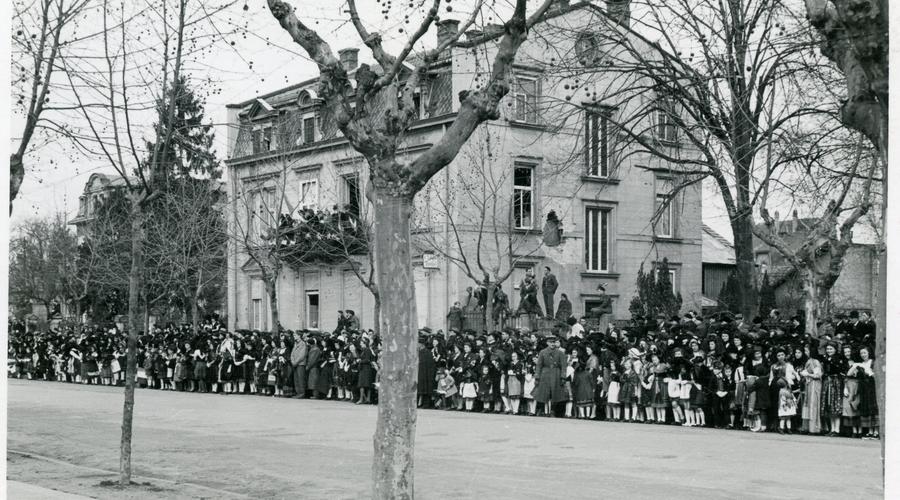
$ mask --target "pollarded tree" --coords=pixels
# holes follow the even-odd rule
[[[828,315],[831,301],[831,291],[842,271],[846,254],[851,245],[854,225],[871,209],[871,189],[878,159],[873,157],[866,173],[861,176],[857,174],[863,153],[863,145],[861,140],[857,147],[855,159],[847,159],[840,163],[851,165],[849,172],[830,182],[821,170],[806,164],[803,169],[809,173],[807,178],[794,179],[793,183],[766,183],[760,202],[760,213],[765,224],[753,228],[754,234],[781,254],[799,275],[804,303],[806,332],[814,336],[818,335],[818,324],[821,317]],[[793,244],[785,240],[778,230],[778,223],[769,213],[767,202],[770,191],[787,190],[789,185],[795,194],[804,188],[807,183],[810,187],[810,196],[819,201],[810,208],[821,211],[821,215],[815,219],[802,240]],[[850,189],[859,184],[859,179],[863,184],[854,205],[848,207]],[[837,193],[826,203],[822,202],[832,193]]]
[[[531,27],[542,17],[554,0],[542,0],[530,17],[526,12],[528,1],[518,0],[495,45],[491,73],[479,88],[459,93],[460,107],[455,119],[437,143],[413,159],[404,160],[398,152],[409,128],[419,116],[414,92],[442,52],[457,41],[481,13],[484,1],[477,0],[470,15],[457,32],[414,60],[410,56],[416,45],[437,19],[441,0],[433,0],[422,21],[397,55],[389,54],[382,42],[382,34],[369,32],[359,14],[355,0],[347,1],[349,19],[377,62],[378,72],[363,64],[355,73],[355,86],[332,48],[310,24],[303,22],[291,5],[281,0],[268,0],[269,11],[282,27],[319,68],[319,97],[348,142],[368,162],[370,179],[368,197],[373,203],[375,229],[374,246],[378,284],[392,283],[390,291],[383,296],[381,323],[386,348],[381,355],[378,420],[374,439],[373,494],[374,498],[413,498],[413,461],[416,415],[416,379],[418,353],[414,285],[411,265],[410,226],[413,198],[434,175],[449,164],[481,123],[498,118],[501,99],[509,92],[513,62]],[[398,78],[405,65],[414,66],[405,79]]]
[[[888,168],[889,38],[889,0],[805,0],[808,20],[821,36],[820,45],[823,54],[837,64],[845,78],[847,98],[841,109],[841,122],[862,133],[876,146],[882,167],[882,221],[886,221]],[[875,356],[881,429],[882,457],[886,440],[885,427],[886,323],[887,256],[883,248],[879,260],[878,292],[876,302],[877,327]],[[887,242],[887,225],[880,237]]]

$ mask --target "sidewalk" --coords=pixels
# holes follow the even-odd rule
[[[7,480],[7,495],[10,500],[86,500],[92,498],[84,496],[71,494],[34,485],[11,480]]]

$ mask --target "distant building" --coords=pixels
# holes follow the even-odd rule
[[[732,243],[704,223],[702,239],[702,291],[704,308],[717,308],[719,295],[727,279],[736,270],[734,247]]]
[[[76,227],[76,234],[80,243],[88,233],[91,225],[95,218],[95,211],[100,201],[112,191],[126,187],[125,180],[118,174],[111,174],[94,173],[89,178],[85,185],[84,191],[79,197],[79,206],[77,215],[67,223]]]
[[[846,253],[842,271],[831,291],[831,306],[833,312],[843,312],[854,310],[872,312],[875,304],[875,284],[878,262],[876,245],[853,243]],[[768,272],[770,283],[775,288],[776,302],[781,309],[792,313],[803,309],[803,292],[795,269],[777,249],[754,237],[754,256],[759,276]],[[776,222],[776,229],[779,235],[791,249],[799,246],[818,222],[817,218],[795,218]]]
[[[552,54],[597,54],[596,32],[611,29],[603,8],[590,2],[560,3],[533,30],[517,55],[513,88],[501,104],[501,118],[481,126],[499,139],[491,166],[504,181],[505,205],[499,213],[508,214],[511,231],[537,242],[550,209],[562,218],[562,244],[526,254],[503,285],[514,311],[519,301],[518,285],[530,270],[540,284],[545,265],[550,267],[560,283],[555,300],[564,292],[572,302],[574,315],[580,316],[597,304],[599,284],[604,283],[613,303],[613,318],[627,319],[639,267],[650,268],[667,257],[674,291],[682,293],[684,310],[701,308],[702,202],[696,184],[679,191],[677,199],[667,200],[678,180],[675,168],[658,158],[614,149],[618,135],[608,118],[629,114],[628,103],[589,101],[580,88],[568,121],[551,115],[574,96],[568,79],[552,74]],[[318,95],[316,78],[228,106],[228,173],[233,227],[238,224],[253,225],[248,215],[274,205],[273,194],[280,189],[273,180],[287,172],[285,207],[361,207],[369,176],[366,163],[341,135]],[[485,71],[484,54],[493,51],[503,27],[487,25],[484,31],[471,30],[433,64],[415,96],[420,118],[404,139],[406,158],[414,157],[437,143],[459,109],[458,93],[477,86],[476,77]],[[283,271],[277,287],[280,322],[284,328],[335,328],[337,310],[354,309],[364,327],[372,326],[373,300],[348,265],[316,265]],[[447,258],[438,258],[414,246],[413,266],[419,325],[446,329],[446,312],[455,301],[466,301],[466,288],[475,284]],[[270,329],[270,303],[258,268],[233,241],[229,250],[228,295],[230,328]],[[469,175],[474,165],[466,158],[474,140],[415,197],[417,215],[427,214],[437,206],[437,195],[449,189],[447,182]],[[691,146],[679,143],[673,128],[658,112],[647,125],[647,136],[684,154]],[[470,246],[479,218],[470,205],[458,200],[452,209],[465,225],[458,228]],[[414,232],[448,238],[449,224],[445,217],[426,217],[414,223]],[[356,48],[338,51],[352,82],[358,65]],[[456,34],[458,20],[438,22],[438,39]],[[619,9],[616,22],[629,23],[627,2],[609,2]],[[544,29],[567,33],[551,50]],[[572,168],[559,169],[563,161],[570,161]],[[265,218],[276,221],[280,214],[270,213]],[[364,256],[359,263],[364,269],[369,263]],[[406,79],[408,67],[399,76]]]

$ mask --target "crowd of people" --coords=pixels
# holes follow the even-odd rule
[[[635,318],[628,324],[594,331],[586,321],[570,319],[552,332],[537,333],[510,329],[492,332],[422,329],[419,333],[418,405],[424,408],[671,425],[870,438],[878,438],[878,411],[873,363],[875,326],[865,313],[852,313],[821,325],[817,337],[806,334],[801,317],[783,318],[775,311],[768,317],[747,321],[739,315],[700,316],[692,312],[679,317]],[[334,331],[229,332],[215,320],[206,321],[196,334],[187,326],[167,325],[138,336],[137,378],[141,387],[164,390],[329,399],[365,404],[377,403],[378,368],[381,340],[372,330],[363,330],[352,311],[346,311]],[[27,333],[11,325],[8,355],[12,377],[86,384],[123,385],[126,337],[116,328],[83,327]]]

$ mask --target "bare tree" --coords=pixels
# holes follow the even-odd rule
[[[263,169],[258,164],[247,168],[241,177],[233,176],[230,180],[232,197],[229,201],[229,211],[227,235],[237,255],[248,259],[254,266],[253,272],[263,283],[268,300],[271,332],[278,333],[280,326],[278,283],[284,269],[287,256],[295,263],[303,259],[298,253],[290,254],[289,234],[293,229],[289,219],[298,207],[299,200],[292,200],[288,182],[292,169],[301,161],[285,146],[293,144],[297,135],[294,129],[296,119],[301,119],[295,113],[280,117],[269,136],[263,137],[248,133],[240,134],[238,147],[251,152],[276,150],[281,146],[274,160],[275,169]]]
[[[14,91],[17,95],[17,107],[24,115],[23,127],[10,156],[9,172],[10,176],[10,196],[9,209],[12,214],[12,205],[19,191],[25,175],[25,159],[35,133],[42,127],[52,130],[63,131],[52,121],[42,122],[44,112],[53,108],[49,104],[54,73],[59,69],[58,62],[61,47],[70,42],[69,37],[74,37],[74,30],[78,25],[78,17],[90,2],[86,0],[41,0],[34,2],[13,2],[13,44],[15,57],[12,65]]]
[[[377,498],[412,498],[414,493],[413,468],[416,410],[417,335],[414,290],[410,256],[410,217],[413,198],[433,176],[451,162],[480,123],[499,117],[499,101],[509,92],[509,78],[516,53],[528,35],[529,28],[541,18],[554,0],[543,0],[531,16],[526,15],[527,0],[518,0],[496,44],[491,73],[482,87],[460,94],[460,111],[439,142],[415,158],[406,162],[398,157],[398,148],[407,130],[418,117],[414,94],[428,69],[443,51],[474,23],[485,2],[479,0],[457,34],[442,41],[435,49],[427,51],[415,62],[408,56],[438,17],[439,0],[432,1],[423,20],[412,33],[397,56],[387,53],[379,33],[370,33],[360,17],[354,0],[347,1],[349,18],[360,38],[371,51],[379,67],[378,73],[363,65],[356,70],[354,86],[332,48],[311,25],[303,22],[289,4],[280,0],[268,0],[269,10],[281,26],[317,65],[319,72],[319,95],[352,147],[364,157],[369,167],[369,197],[374,206],[376,274],[378,283],[394,283],[391,292],[382,297],[381,326],[387,348],[381,353],[378,421],[374,440],[373,495]],[[399,77],[406,64],[416,64],[404,79]]]
[[[129,321],[119,478],[121,485],[129,486],[131,476],[131,442],[133,418],[137,336],[142,327],[140,313],[148,295],[143,279],[147,271],[144,260],[145,226],[148,206],[163,194],[168,178],[176,173],[171,154],[185,132],[177,130],[179,93],[184,91],[185,62],[219,39],[211,36],[207,27],[215,13],[229,5],[208,9],[201,3],[188,0],[163,1],[157,4],[132,4],[112,5],[105,0],[99,6],[96,15],[101,26],[99,50],[83,47],[68,47],[60,56],[60,63],[69,85],[68,89],[80,121],[68,136],[83,154],[93,159],[101,158],[119,175],[130,203],[128,212],[131,229],[128,281],[128,303]],[[146,26],[153,26],[152,36],[158,36],[158,45],[149,51],[140,37]],[[153,137],[152,142],[140,143],[149,136]]]
[[[515,229],[523,225],[530,226],[541,222],[529,220],[535,216],[531,211],[533,200],[514,200],[508,195],[514,171],[500,165],[500,156],[492,145],[500,138],[491,136],[488,130],[482,128],[475,138],[471,139],[463,153],[458,174],[446,189],[433,189],[435,201],[428,199],[418,215],[424,225],[430,226],[443,219],[449,227],[447,240],[441,232],[426,230],[417,235],[418,246],[441,256],[454,264],[470,279],[485,291],[485,323],[491,332],[497,327],[493,305],[496,289],[507,281],[520,264],[527,262],[543,247],[541,238],[526,231]],[[526,214],[516,213],[516,207],[526,209]],[[518,220],[525,216],[529,221]]]
[[[27,221],[18,227],[10,241],[9,290],[12,303],[23,306],[37,303],[45,307],[48,319],[52,315],[53,304],[67,302],[68,295],[64,284],[69,278],[68,274],[72,269],[75,255],[67,252],[74,246],[74,236],[67,231],[62,214],[58,214],[51,219]]]
[[[226,263],[226,245],[227,237],[224,218],[220,209],[224,194],[216,180],[184,178],[171,182],[165,194],[160,200],[160,209],[156,210],[147,225],[147,254],[157,256],[158,263],[154,267],[166,271],[166,275],[174,278],[166,288],[171,293],[177,293],[179,301],[189,313],[194,333],[198,331],[202,296],[208,288],[224,286]]]

